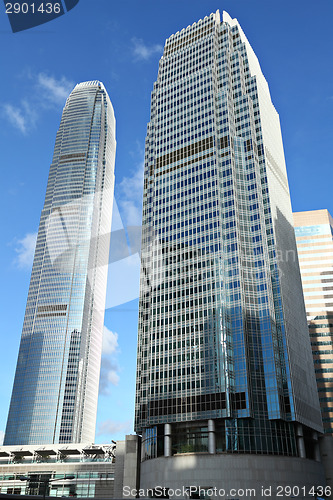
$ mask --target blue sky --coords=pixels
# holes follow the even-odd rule
[[[258,58],[271,90],[272,99],[280,115],[293,208],[296,211],[326,208],[333,214],[332,186],[333,72],[331,20],[333,16],[333,3],[329,0],[308,1],[236,0],[121,0],[80,0],[78,6],[64,16],[42,26],[13,35],[3,7],[0,13],[0,117],[1,121],[0,134],[2,241],[0,248],[1,286],[0,334],[1,338],[0,378],[0,442],[6,423],[30,277],[33,246],[44,198],[55,138],[65,100],[76,82],[99,79],[104,83],[112,101],[117,121],[116,200],[124,225],[138,225],[141,217],[142,171],[146,125],[149,119],[150,97],[165,39],[173,33],[218,9],[225,10],[238,19]],[[96,441],[101,443],[122,437],[133,430],[137,322],[136,277],[134,264],[132,278],[128,286],[130,302],[107,309],[105,317],[106,332],[103,359],[103,371],[97,423]],[[110,277],[109,294],[116,288]],[[115,303],[110,297],[109,307]]]

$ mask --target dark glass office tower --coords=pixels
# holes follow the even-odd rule
[[[56,140],[53,159],[50,170],[44,207],[41,216],[15,378],[4,443],[10,445],[45,444],[79,442],[93,442],[95,431],[106,287],[114,183],[115,137],[115,120],[112,105],[103,84],[97,81],[78,84],[67,99]]]
[[[298,265],[287,177],[278,115],[271,101],[268,85],[255,55],[237,21],[224,13],[222,22],[218,12],[184,29],[167,39],[153,91],[146,143],[144,186],[141,289],[140,303],[136,407],[136,432],[142,435],[142,486],[190,487],[195,484],[204,487],[257,485],[260,478],[267,484],[300,484],[320,476],[317,432],[322,428]]]

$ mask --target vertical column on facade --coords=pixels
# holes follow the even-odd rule
[[[166,457],[170,457],[172,453],[171,450],[171,424],[165,424],[164,427],[164,456]]]
[[[306,458],[305,445],[304,443],[303,428],[301,424],[296,424],[296,437],[297,441],[298,453],[300,458]]]
[[[209,419],[208,422],[208,452],[211,454],[215,454],[216,452],[216,445],[215,426],[215,421],[211,419]]]
[[[321,458],[319,445],[318,434],[316,431],[313,431],[312,435],[314,450],[314,455],[315,461],[320,462],[321,462]]]

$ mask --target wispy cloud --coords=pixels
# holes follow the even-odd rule
[[[103,340],[102,355],[101,368],[99,388],[99,393],[103,395],[110,395],[110,385],[118,385],[120,377],[119,374],[120,369],[118,363],[117,357],[119,353],[118,334],[110,330],[104,325]]]
[[[100,379],[99,393],[106,396],[110,395],[110,384],[116,386],[118,385],[120,378],[118,371],[119,369],[118,363],[115,360],[102,356],[101,366]]]
[[[3,104],[3,113],[5,118],[16,128],[25,135],[35,126],[37,115],[36,111],[30,103],[26,100],[22,100],[20,105],[14,105],[7,103]]]
[[[11,124],[16,128],[20,130],[23,134],[27,134],[27,127],[26,118],[23,114],[22,109],[16,107],[9,104],[5,104],[3,107],[5,116],[6,116]]]
[[[74,86],[73,82],[69,80],[63,76],[59,79],[56,78],[45,73],[39,73],[37,76],[37,84],[40,89],[44,93],[44,97],[48,100],[55,104],[61,104],[63,105],[72,90]]]
[[[14,261],[14,262],[19,269],[30,269],[32,266],[37,237],[37,233],[27,233],[23,239],[17,240],[16,245],[15,251],[17,255]]]
[[[110,264],[108,271],[108,284],[106,298],[106,309],[124,304],[135,299],[139,296],[140,271],[141,263],[139,253],[134,253],[128,257]],[[139,240],[136,245],[133,245],[134,249],[140,244]],[[118,283],[115,288],[114,283]]]
[[[146,61],[150,59],[153,55],[158,53],[162,53],[163,49],[162,45],[158,44],[150,45],[145,44],[143,40],[139,38],[132,38],[133,49],[133,53],[136,59],[139,60],[144,60]]]
[[[124,421],[126,422],[113,421],[109,419],[107,420],[102,422],[98,424],[97,435],[108,434],[112,436],[113,435],[120,432],[124,432],[124,434],[127,434],[133,430],[133,424],[132,420]]]
[[[113,354],[117,351],[119,346],[118,343],[118,334],[110,330],[105,326],[104,325],[103,337],[102,354],[104,354],[108,355]]]
[[[0,445],[4,444],[3,443],[4,437],[4,431],[0,430]]]
[[[142,200],[143,192],[144,158],[144,152],[139,143],[137,143],[137,151],[131,154],[136,158],[135,162],[136,166],[133,170],[131,176],[124,177],[117,187],[117,199],[122,219],[124,222],[125,226],[132,226],[141,225],[142,219]]]
[[[15,128],[25,135],[29,134],[34,127],[41,114],[47,109],[59,109],[59,107],[64,105],[65,101],[74,87],[74,83],[63,76],[57,79],[53,76],[43,72],[36,74],[32,74],[29,70],[25,75],[25,81],[28,85],[27,93],[26,97],[22,99],[20,103],[14,104],[7,102],[2,104],[3,115],[9,122]]]

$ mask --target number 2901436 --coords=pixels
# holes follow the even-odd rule
[[[39,4],[25,2],[23,3],[14,2],[16,3],[6,3],[5,5],[7,14],[33,14],[37,13],[50,14],[59,14],[61,11],[61,3],[37,3]]]

